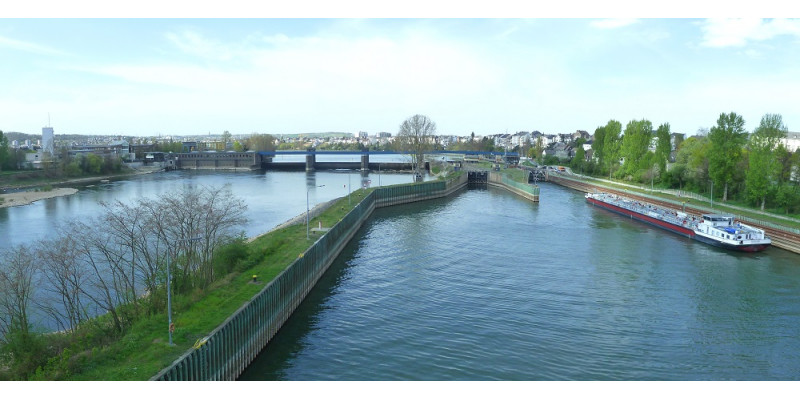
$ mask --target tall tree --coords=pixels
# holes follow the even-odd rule
[[[543,152],[545,147],[544,145],[543,138],[541,135],[537,137],[536,136],[533,147],[530,150],[530,157],[536,159],[537,164],[541,164],[543,157]]]
[[[622,127],[621,123],[615,120],[610,120],[605,127],[605,132],[603,148],[604,148],[604,154],[609,171],[609,176],[610,178],[619,167],[621,143],[622,141],[620,135],[622,131]]]
[[[782,138],[786,137],[788,130],[784,124],[780,114],[767,114],[762,117],[759,125],[750,137],[749,144],[749,167],[746,173],[746,183],[748,198],[760,203],[760,210],[764,210],[767,195],[778,175],[780,166],[774,152]]]
[[[11,160],[8,144],[8,138],[4,135],[2,131],[0,131],[0,171],[2,171],[10,166]]]
[[[669,123],[662,123],[656,131],[657,144],[656,142],[655,160],[658,166],[658,170],[662,173],[666,172],[666,167],[671,150],[671,142],[670,127]]]
[[[592,146],[594,157],[596,157],[598,161],[598,165],[603,166],[605,157],[604,143],[605,135],[605,126],[601,126],[595,129],[594,136]]]
[[[14,332],[24,335],[29,334],[30,322],[29,318],[32,299],[34,292],[34,277],[37,270],[34,252],[26,246],[22,245],[0,252],[0,294],[0,339]]]
[[[620,150],[621,155],[624,159],[623,168],[624,173],[628,175],[635,175],[641,170],[651,167],[650,165],[642,165],[643,160],[648,151],[652,136],[652,125],[650,121],[646,120],[632,120],[626,126]]]
[[[274,151],[276,147],[275,139],[272,135],[266,134],[252,134],[246,141],[245,150],[260,151]]]
[[[722,202],[727,201],[728,189],[733,180],[736,171],[737,165],[742,158],[742,150],[747,138],[747,133],[744,128],[745,121],[742,117],[734,112],[729,113],[722,113],[717,121],[717,125],[711,128],[708,136],[711,143],[709,154],[709,173],[713,182],[724,186]]]
[[[406,119],[401,125],[396,140],[403,151],[407,151],[413,154],[413,162],[417,175],[421,175],[421,169],[424,164],[424,153],[432,148],[432,138],[436,132],[436,124],[428,116],[417,114]]]

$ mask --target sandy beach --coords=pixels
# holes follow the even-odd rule
[[[30,204],[36,201],[49,198],[71,195],[77,193],[79,189],[69,188],[55,188],[49,191],[30,191],[11,193],[0,194],[0,198],[4,199],[0,206],[1,208],[25,205]]]

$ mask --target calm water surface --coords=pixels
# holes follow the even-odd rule
[[[204,185],[215,187],[230,185],[231,190],[248,205],[247,214],[249,222],[243,229],[248,237],[260,234],[306,211],[306,196],[310,206],[349,194],[347,184],[353,191],[361,187],[413,182],[413,176],[406,173],[371,173],[365,176],[356,171],[320,171],[308,174],[304,172],[269,171],[265,172],[198,171],[184,170],[135,176],[112,182],[78,186],[80,190],[75,195],[42,200],[29,205],[0,209],[0,250],[16,244],[31,243],[54,234],[57,227],[68,221],[76,219],[84,220],[103,212],[99,201],[112,202],[116,200],[127,202],[140,198],[155,198],[188,188]]]
[[[247,380],[797,380],[800,375],[800,256],[775,248],[756,254],[731,253],[589,206],[580,193],[544,183],[539,204],[533,204],[502,190],[467,190],[451,198],[377,210],[283,328],[241,378]]]

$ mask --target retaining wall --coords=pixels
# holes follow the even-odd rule
[[[197,380],[235,380],[267,344],[305,297],[370,215],[375,208],[445,197],[467,185],[467,174],[462,174],[457,178],[447,181],[437,181],[408,185],[399,185],[377,188],[368,195],[347,214],[344,218],[321,237],[301,256],[197,345],[151,379],[184,381]]]
[[[488,184],[490,185],[504,188],[514,193],[534,202],[539,202],[539,187],[537,186],[511,180],[505,175],[493,172],[489,172]]]

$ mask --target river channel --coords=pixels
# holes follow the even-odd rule
[[[535,204],[501,189],[469,189],[447,198],[376,210],[291,318],[241,378],[249,380],[800,380],[800,256],[774,247],[757,254],[730,253],[587,205],[581,193],[548,183],[541,185],[541,203]],[[49,236],[65,220],[90,217],[102,211],[97,202],[161,196],[189,186],[230,184],[233,192],[247,203],[250,222],[243,228],[247,237],[259,234],[305,211],[307,195],[310,206],[347,194],[347,187],[412,182],[412,175],[347,172],[242,172],[178,171],[130,177],[122,180],[80,187],[77,195],[40,201],[30,205],[0,209],[0,249]]]
[[[449,198],[377,210],[289,320],[240,379],[244,380],[800,380],[800,256],[774,247],[757,254],[732,253],[589,206],[580,193],[545,182],[541,190],[541,202],[536,205],[501,189],[467,190]]]

